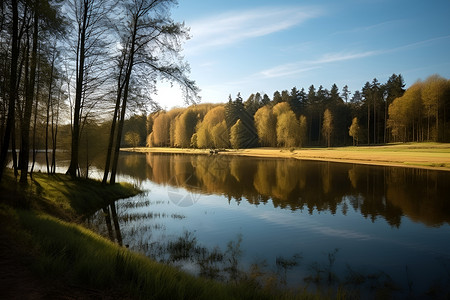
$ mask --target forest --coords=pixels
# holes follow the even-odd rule
[[[100,0],[10,0],[1,2],[0,35],[0,181],[11,156],[16,177],[20,175],[20,182],[26,183],[28,175],[32,174],[37,150],[45,151],[47,172],[55,173],[56,150],[69,150],[70,162],[67,172],[73,178],[81,176],[80,166],[83,152],[92,152],[97,142],[102,142],[103,153],[106,157],[103,182],[114,183],[121,140],[136,137],[123,132],[126,121],[133,113],[147,110],[154,104],[149,97],[154,91],[157,80],[165,80],[181,86],[188,102],[197,100],[198,88],[188,76],[189,66],[180,55],[182,43],[189,38],[189,31],[184,24],[171,20],[170,11],[176,0],[128,0],[122,1]],[[95,139],[96,127],[105,129],[106,137]]]
[[[228,102],[221,104],[208,104],[194,105],[187,108],[176,108],[169,111],[162,110],[151,113],[147,119],[147,130],[149,134],[146,141],[147,146],[169,147],[222,148],[279,147],[328,146],[339,146],[363,144],[368,145],[384,144],[394,142],[420,142],[427,141],[450,142],[450,80],[434,74],[423,81],[418,81],[406,90],[402,75],[392,74],[386,83],[380,83],[376,78],[364,85],[361,90],[350,92],[347,85],[340,91],[335,83],[329,91],[321,85],[317,88],[312,84],[307,90],[294,87],[290,90],[276,91],[271,99],[267,94],[253,93],[244,101],[240,94],[233,100],[230,94]],[[128,146],[134,146],[133,142],[128,142]]]

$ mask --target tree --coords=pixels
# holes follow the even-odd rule
[[[266,146],[275,147],[277,142],[276,135],[276,121],[277,123],[276,117],[273,113],[271,108],[268,106],[263,106],[256,112],[254,117],[256,130],[257,130],[259,141],[262,146]]]
[[[219,127],[223,129],[222,124],[223,121],[226,121],[226,112],[225,107],[222,105],[214,108],[209,111],[205,116],[202,122],[199,124],[196,137],[197,141],[197,146],[200,148],[214,148],[217,146],[221,147],[224,145],[228,145],[229,141],[228,131],[218,131]],[[219,135],[213,137],[213,128],[220,123],[222,125],[214,130],[214,133]]]
[[[349,134],[353,139],[353,146],[358,145],[359,138],[360,132],[360,127],[358,123],[358,118],[356,117],[354,117],[351,125],[349,128]]]
[[[140,144],[140,140],[141,140],[140,136],[137,132],[131,131],[130,131],[126,133],[124,137],[125,141],[129,146],[136,147]]]
[[[105,35],[105,24],[106,16],[111,7],[111,3],[106,0],[73,0],[72,5],[76,37],[71,40],[73,49],[76,49],[75,56],[76,79],[75,86],[75,97],[73,105],[72,131],[71,154],[70,164],[67,173],[73,177],[77,176],[79,165],[79,147],[80,141],[83,101],[86,95],[87,89],[87,83],[91,84],[91,82],[97,73],[99,66],[99,58],[103,55]]]
[[[154,144],[161,147],[168,146],[170,142],[170,118],[166,112],[162,112],[158,114],[158,115],[154,120],[153,128],[153,132]]]
[[[385,104],[384,119],[384,143],[386,143],[388,139],[387,125],[388,123],[388,109],[390,104],[397,98],[402,97],[405,91],[403,86],[405,86],[402,75],[400,73],[399,75],[393,74],[388,80],[384,87],[385,97],[385,101],[384,106]]]
[[[228,137],[228,131],[225,120],[221,121],[223,122],[218,123],[212,127],[210,131],[214,145],[215,148],[225,148],[229,147],[229,143],[227,138],[225,137]]]
[[[331,111],[328,109],[326,109],[324,113],[323,119],[323,123],[322,128],[323,134],[326,138],[327,143],[327,147],[330,147],[331,143],[331,134],[333,131],[333,117]]]
[[[300,127],[299,123],[292,110],[289,110],[278,115],[277,120],[277,141],[278,145],[286,147],[294,147],[298,145],[299,135],[300,131]]]
[[[298,143],[301,148],[306,143],[307,139],[307,118],[303,115],[301,115],[299,119],[299,126]]]
[[[230,140],[231,146],[235,149],[243,148],[245,144],[245,129],[243,125],[242,124],[241,120],[237,120],[237,122],[231,127],[230,134]]]
[[[131,82],[144,78],[147,85],[151,85],[154,81],[155,76],[174,82],[183,87],[187,101],[197,98],[198,89],[194,81],[190,80],[186,74],[189,70],[189,66],[183,62],[179,54],[181,47],[180,42],[188,38],[188,33],[183,24],[174,22],[169,16],[168,9],[175,2],[171,0],[138,0],[134,1],[125,1],[121,2],[126,15],[121,42],[122,49],[120,53],[118,63],[118,77],[115,116],[120,108],[119,122],[115,140],[114,157],[112,161],[110,183],[114,185],[120,147],[119,143],[122,133]],[[106,182],[109,165],[107,160],[103,181]],[[114,139],[113,135],[110,135],[110,145]],[[113,126],[109,132],[114,133]],[[140,76],[133,76],[137,72]]]
[[[371,118],[370,109],[370,105],[373,98],[372,96],[372,92],[371,87],[369,82],[367,81],[362,89],[362,94],[364,98],[365,102],[365,104],[367,107],[367,144],[370,145],[370,116]]]
[[[18,8],[18,0],[11,0],[12,21],[11,32],[12,32],[11,47],[10,74],[8,111],[7,118],[1,152],[0,155],[0,181],[1,181],[4,169],[6,166],[6,159],[10,141],[11,136],[13,132],[13,128],[15,125],[15,111],[17,96],[17,70],[19,55],[19,30],[18,25],[19,21]]]
[[[439,113],[442,107],[445,100],[444,96],[446,95],[448,91],[447,87],[448,83],[446,79],[438,75],[432,75],[425,80],[423,84],[424,84],[422,91],[422,97],[428,119],[428,128],[427,139],[430,139],[430,127],[429,123],[431,118],[435,118],[435,133],[433,138],[436,142],[441,140],[441,135],[439,125],[439,120],[441,117]]]
[[[283,101],[282,97],[279,91],[275,91],[273,95],[273,99],[272,101],[274,105],[275,105]]]
[[[185,148],[190,147],[191,142],[191,138],[194,133],[197,122],[197,116],[194,110],[188,107],[176,120],[175,127],[175,146],[181,147]]]
[[[285,113],[292,110],[291,109],[289,103],[285,102],[281,102],[277,104],[272,108],[272,110],[274,115],[278,117],[279,116],[284,113]]]
[[[347,85],[345,85],[342,90],[341,95],[345,102],[346,104],[348,101],[351,93]]]

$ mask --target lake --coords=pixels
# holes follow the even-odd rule
[[[106,211],[100,211],[89,219],[86,224],[103,235],[157,260],[173,264],[191,273],[226,280],[238,278],[242,272],[268,284],[275,281],[278,286],[306,286],[310,289],[343,286],[348,289],[373,294],[438,296],[450,290],[450,172],[408,168],[386,167],[288,159],[268,159],[219,155],[202,155],[121,153],[118,179],[134,182],[147,191],[143,195],[116,201],[117,222],[108,221]]]

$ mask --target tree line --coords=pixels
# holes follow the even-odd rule
[[[135,143],[137,139],[136,135],[123,135],[126,120],[132,111],[144,111],[150,106],[155,105],[148,96],[154,91],[156,81],[161,79],[176,83],[184,88],[186,99],[196,99],[198,91],[194,81],[188,79],[189,66],[180,55],[182,42],[189,37],[189,32],[183,23],[175,22],[170,16],[170,8],[177,2],[173,0],[9,0],[1,1],[0,36],[0,148],[0,181],[11,153],[15,175],[20,177],[20,182],[26,183],[28,175],[32,175],[36,152],[39,146],[44,146],[48,173],[55,173],[55,155],[62,127],[61,120],[70,120],[70,130],[63,133],[70,135],[70,163],[67,173],[74,177],[80,176],[80,151],[84,140],[88,141],[89,129],[101,124],[108,124],[109,132],[107,143],[104,182],[114,183],[120,146],[124,138]]]
[[[360,91],[351,92],[346,85],[341,92],[335,83],[329,90],[320,85],[317,89],[312,84],[307,91],[303,88],[299,90],[295,87],[290,90],[276,91],[271,99],[267,94],[262,95],[259,93],[251,94],[245,102],[239,93],[234,100],[230,96],[228,102],[221,104],[209,104],[195,105],[185,108],[176,108],[169,111],[160,110],[149,115],[147,119],[148,134],[146,145],[151,146],[172,147],[217,148],[247,148],[260,146],[275,147],[330,146],[364,144],[370,145],[390,142],[425,141],[450,142],[450,81],[435,74],[424,81],[419,81],[406,90],[402,75],[393,74],[384,85],[376,79],[366,83]]]

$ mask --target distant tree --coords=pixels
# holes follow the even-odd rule
[[[342,99],[339,94],[339,90],[336,84],[333,84],[330,91],[329,98],[332,106],[334,106],[338,104],[342,103]]]
[[[281,101],[284,102],[285,102],[289,103],[291,98],[291,95],[290,95],[288,90],[283,90],[281,93]]]
[[[428,131],[427,135],[430,140],[430,118],[434,118],[435,122],[435,134],[433,139],[436,141],[440,141],[441,139],[439,120],[441,117],[439,113],[442,107],[446,100],[444,97],[448,94],[448,81],[444,78],[438,75],[432,75],[425,80],[423,84],[422,95],[423,102],[425,107],[425,111],[427,115],[428,121]]]
[[[347,85],[345,85],[342,90],[341,95],[341,96],[344,100],[346,104],[347,103],[349,99],[351,93]]]
[[[224,132],[219,136],[213,137],[213,128],[224,121],[226,122],[226,112],[225,107],[222,105],[216,107],[212,109],[207,113],[202,121],[199,125],[197,131],[196,140],[197,138],[197,146],[200,148],[213,148],[217,146],[221,146],[229,143],[228,130]],[[215,133],[218,134],[218,128],[216,128]]]
[[[331,143],[331,134],[333,131],[333,117],[331,111],[328,109],[326,109],[324,113],[323,120],[322,130],[327,142],[327,146],[330,147]]]
[[[272,101],[274,105],[275,105],[283,101],[282,98],[282,97],[279,91],[275,91],[273,95],[273,97]]]
[[[154,119],[153,130],[153,137],[154,145],[162,147],[167,146],[170,144],[170,118],[166,112],[162,112]]]
[[[290,147],[294,147],[298,145],[300,129],[300,125],[294,114],[292,110],[289,110],[278,115],[277,120],[277,142],[279,146]]]
[[[388,80],[384,87],[384,105],[385,109],[384,114],[384,143],[388,142],[388,134],[387,130],[388,124],[388,109],[390,104],[397,98],[402,97],[405,91],[404,86],[405,86],[402,75],[393,74]]]
[[[303,115],[301,115],[299,119],[299,127],[298,142],[298,146],[303,147],[307,140],[307,118]]]
[[[362,96],[360,91],[358,90],[354,92],[353,96],[350,100],[350,101],[352,104],[356,104],[359,105],[362,101]]]
[[[289,99],[288,103],[289,101],[290,106],[294,113],[298,116],[300,113],[302,109],[302,96],[301,91],[298,91],[296,87],[293,87],[291,90]],[[303,92],[304,94],[304,89]]]
[[[244,102],[244,107],[246,112],[251,116],[253,116],[258,109],[262,106],[261,101],[261,95],[258,93],[254,94],[251,94],[248,99]]]
[[[227,138],[225,137],[228,137],[228,131],[225,120],[221,121],[223,122],[218,123],[211,128],[211,134],[215,148],[227,148],[229,147],[229,143]]]
[[[225,111],[226,123],[229,130],[231,129],[231,128],[236,122],[239,118],[239,116],[240,110],[244,109],[244,106],[242,102],[242,97],[241,99],[240,94],[239,93],[235,101],[234,102],[230,94],[229,97],[227,104],[225,106]]]
[[[362,93],[364,100],[365,104],[367,107],[367,144],[370,145],[370,133],[371,109],[371,102],[373,98],[372,93],[371,86],[369,82],[367,81],[362,89]]]
[[[274,115],[278,116],[277,117],[286,112],[291,111],[291,107],[290,107],[289,103],[285,102],[282,102],[275,105],[272,110]]]
[[[176,118],[175,125],[175,139],[174,143],[176,147],[177,146],[186,148],[190,146],[191,142],[191,138],[194,133],[197,122],[197,115],[193,109],[187,107],[183,113]]]
[[[351,125],[349,128],[349,134],[353,139],[353,146],[358,145],[359,138],[360,132],[360,127],[358,123],[358,118],[356,117],[354,117]]]
[[[418,141],[423,140],[420,136],[420,132],[423,132],[423,103],[422,96],[423,82],[416,82],[400,97],[396,98],[389,106],[389,112],[388,127],[391,131],[391,133],[395,140],[404,142],[417,140]]]
[[[275,115],[273,114],[272,109],[268,106],[263,106],[256,112],[254,117],[255,121],[255,125],[258,135],[259,141],[262,146],[266,146],[275,147],[277,142],[276,135],[276,124],[277,120]]]
[[[262,100],[262,105],[266,105],[270,104],[271,100],[267,94],[264,94]]]
[[[133,131],[130,131],[126,133],[124,137],[126,143],[130,146],[135,147],[139,146],[141,139],[140,135],[138,133]]]
[[[245,145],[245,128],[242,123],[241,120],[237,120],[237,122],[231,127],[230,134],[230,141],[232,148],[237,149],[243,148]]]

